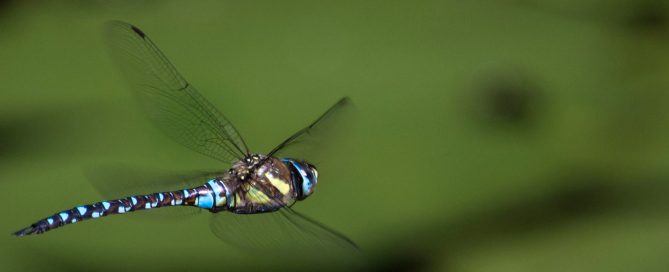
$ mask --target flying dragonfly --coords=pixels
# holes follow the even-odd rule
[[[184,189],[133,196],[78,206],[55,214],[38,221],[13,234],[17,236],[40,234],[65,225],[111,215],[164,207],[189,206],[207,210],[215,215],[210,223],[214,234],[225,241],[242,244],[249,240],[261,240],[268,226],[250,226],[244,222],[248,216],[271,214],[271,220],[280,226],[279,235],[290,234],[289,240],[309,239],[357,248],[354,242],[338,232],[292,209],[291,205],[312,195],[318,182],[318,172],[315,166],[306,161],[281,156],[282,152],[309,139],[344,110],[351,107],[351,100],[346,97],[342,98],[311,124],[293,134],[266,154],[251,153],[243,139],[229,120],[184,79],[147,35],[137,27],[124,22],[114,21],[107,25],[113,56],[117,59],[134,92],[147,111],[150,119],[173,140],[193,150],[225,163],[231,168],[224,171],[194,175],[183,175],[179,177],[188,181],[196,180],[199,184]],[[229,221],[217,215],[227,212],[235,214]],[[264,233],[247,233],[254,227]],[[283,232],[288,228],[292,229],[291,233]],[[123,177],[122,172],[115,177]]]

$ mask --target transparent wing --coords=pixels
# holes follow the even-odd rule
[[[134,195],[177,190],[196,187],[204,183],[211,178],[222,176],[225,173],[221,171],[193,171],[171,172],[154,169],[150,169],[120,164],[110,165],[91,167],[85,168],[85,173],[88,179],[95,189],[107,200],[123,198]],[[183,218],[201,213],[202,209],[187,207],[168,207],[146,212],[153,218],[183,219]]]
[[[174,140],[198,152],[227,163],[243,158],[248,152],[245,142],[230,122],[190,84],[186,81],[153,42],[139,28],[124,22],[114,21],[107,24],[108,35],[112,56],[118,64],[152,121],[165,133]]]
[[[133,195],[175,190],[195,187],[206,183],[209,179],[223,175],[226,171],[203,170],[197,171],[169,171],[144,167],[140,167],[122,164],[112,164],[103,166],[87,167],[85,171],[86,176],[97,191],[105,198],[118,198]]]
[[[353,105],[349,97],[343,97],[312,123],[308,126],[295,133],[281,143],[269,152],[268,156],[289,157],[299,159],[313,159],[324,152],[327,148],[326,142],[330,142],[333,138],[340,138],[341,134],[347,130],[343,125],[350,121],[353,109]]]
[[[340,233],[300,213],[289,207],[285,207],[276,211],[257,214],[216,214],[211,221],[211,229],[216,236],[227,243],[250,252],[263,253],[263,252],[284,253],[292,256],[317,257],[331,257],[340,258],[345,256],[351,260],[360,258],[361,254],[354,242]],[[344,97],[332,106],[311,124],[292,135],[271,151],[267,156],[289,156],[293,158],[313,158],[321,153],[331,138],[338,138],[342,122],[346,120],[345,115],[351,114],[352,104],[348,97]],[[275,194],[266,188],[256,187],[255,192],[261,192],[268,197]],[[273,206],[282,206],[279,202]],[[262,198],[261,195],[254,198]]]
[[[307,254],[317,252],[321,254],[335,254],[339,253],[354,254],[359,251],[358,247],[348,238],[324,225],[289,208],[285,207],[273,212],[250,214],[218,213],[211,218],[211,230],[221,240],[233,246],[246,251],[259,253],[266,252],[292,252],[289,254]]]
[[[351,254],[356,255],[359,251],[357,245],[351,240],[342,234],[288,207],[285,207],[273,212],[246,214],[223,213],[214,215],[211,220],[211,228],[213,233],[223,241],[241,249],[259,253],[266,252],[290,252],[287,254],[308,254],[318,252],[318,254],[333,254],[339,256],[343,254]],[[271,195],[271,192],[264,192],[257,190],[257,194]],[[278,207],[282,205],[275,200],[270,200],[275,202]],[[256,195],[254,198],[263,198]]]

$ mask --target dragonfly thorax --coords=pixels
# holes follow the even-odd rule
[[[251,154],[233,164],[231,170],[230,168],[229,174],[233,177],[243,181],[255,177],[255,173],[260,167],[260,163],[267,163],[271,160],[267,160],[267,156],[259,154]]]
[[[222,181],[227,192],[227,209],[235,213],[242,213],[246,214],[273,211],[283,207],[292,205],[298,198],[299,193],[292,180],[291,171],[289,167],[281,160],[277,158],[259,154],[252,154],[234,163],[228,173],[224,176]]]
[[[229,209],[236,213],[253,213],[271,211],[284,206],[290,206],[296,201],[304,199],[313,193],[317,181],[318,175],[315,167],[307,162],[286,158],[281,159],[260,154],[252,154],[234,163],[229,172],[222,180],[230,194],[228,204]]]

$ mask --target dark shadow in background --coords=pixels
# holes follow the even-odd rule
[[[61,132],[63,129],[56,124],[65,124],[67,119],[71,119],[70,114],[58,111],[46,111],[42,112],[32,112],[25,115],[14,116],[2,115],[0,121],[0,158],[6,158],[31,152],[46,153],[48,149],[56,147],[59,138],[63,137]]]
[[[95,146],[99,146],[102,139],[109,139],[103,135],[109,132],[109,125],[118,122],[113,116],[119,109],[110,104],[100,104],[72,105],[45,109],[23,113],[0,114],[0,160],[24,156],[34,157],[43,156],[58,156],[66,153],[87,152],[91,150],[95,150]]]
[[[509,69],[489,71],[476,80],[476,85],[471,89],[466,91],[465,100],[462,104],[467,106],[468,115],[474,117],[474,122],[489,128],[516,131],[524,133],[536,126],[539,120],[543,119],[543,113],[548,109],[544,93],[537,82],[527,73],[521,72],[516,69]]]
[[[561,184],[571,184],[559,190],[531,199],[519,200],[451,222],[438,222],[412,232],[411,237],[403,237],[389,243],[389,253],[375,257],[374,271],[417,271],[434,269],[434,265],[448,262],[449,255],[454,255],[464,249],[503,242],[530,232],[549,231],[591,217],[641,210],[645,211],[662,210],[669,205],[669,201],[666,197],[669,193],[669,178],[642,178],[625,180],[593,171],[573,171],[571,175],[564,176]]]
[[[631,30],[641,30],[657,32],[662,32],[666,31],[669,24],[669,12],[666,5],[656,1],[649,1],[645,2],[642,2],[631,11],[627,20],[622,23]]]
[[[0,0],[0,41],[3,41],[15,35],[18,30],[16,28],[16,22],[15,22],[17,6],[18,1],[14,0]]]
[[[669,25],[669,6],[666,1],[658,0],[631,1],[627,3],[616,5],[600,5],[595,8],[580,10],[563,5],[559,6],[536,0],[531,1],[527,0],[510,1],[510,3],[521,7],[554,15],[572,20],[607,25],[617,28],[623,28],[632,32],[651,32],[662,33],[666,32]]]
[[[5,13],[10,12],[10,8],[11,8],[15,5],[17,1],[13,0],[0,0],[0,15],[4,14]]]
[[[72,121],[79,114],[66,109],[58,109],[56,110],[47,110],[40,112],[32,112],[21,115],[2,115],[0,121],[0,159],[6,159],[13,156],[32,155],[44,155],[55,152],[57,153],[64,152],[63,141],[67,142],[69,137],[76,131],[76,127],[71,126]]]

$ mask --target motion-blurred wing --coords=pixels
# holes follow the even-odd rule
[[[211,219],[211,228],[214,234],[222,240],[236,247],[254,252],[289,252],[288,254],[320,254],[331,254],[335,255],[348,254],[356,255],[359,250],[355,243],[342,234],[288,207],[285,207],[273,212],[250,214],[235,214],[231,213],[217,214]],[[250,190],[253,199],[265,199],[273,193],[256,187],[257,190]],[[277,206],[282,206],[278,201],[271,199],[266,201],[274,201]]]
[[[340,254],[358,254],[358,248],[352,241],[343,235],[287,207],[274,212],[251,214],[218,213],[211,218],[211,230],[221,240],[235,247],[252,252],[290,252],[297,255],[302,254],[329,254],[335,255]]]
[[[350,121],[348,117],[352,114],[353,109],[353,105],[349,97],[343,97],[310,125],[300,130],[285,140],[269,152],[268,156],[287,157],[298,159],[307,159],[311,161],[319,154],[323,153],[325,147],[325,143],[334,138],[339,137],[342,132],[344,123]]]
[[[153,42],[139,28],[124,22],[114,21],[107,24],[109,40],[112,55],[119,65],[152,121],[165,133],[176,141],[196,151],[224,162],[229,163],[237,159],[241,159],[248,153],[248,149],[240,135],[230,122],[190,84],[186,81]]]

